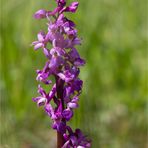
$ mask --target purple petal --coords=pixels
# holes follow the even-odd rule
[[[79,146],[81,145],[77,146],[77,148],[87,148],[84,146]]]
[[[66,52],[62,49],[58,47],[55,47],[51,49],[50,52],[51,55],[56,55],[57,54],[59,56],[63,56],[65,53]]]
[[[48,11],[46,15],[48,16],[52,16],[56,14],[58,12],[59,12],[61,8],[59,7],[56,8],[52,11]]]
[[[52,128],[55,129],[62,134],[64,134],[66,131],[66,123],[61,121],[54,121],[53,125],[52,123]]]
[[[75,136],[71,136],[70,139],[73,145],[77,145],[77,137]]]
[[[46,112],[48,115],[49,116],[54,120],[57,119],[56,115],[54,114],[54,110],[52,106],[50,105],[52,104],[46,104],[44,108]]]
[[[57,3],[65,3],[67,1],[63,0],[56,0]]]
[[[73,91],[71,87],[69,86],[65,86],[63,95],[64,99],[65,102],[69,102],[70,100],[69,101],[70,97],[70,96]]]
[[[81,45],[81,39],[77,38],[76,38],[73,40],[73,44],[76,45]]]
[[[37,36],[39,41],[42,42],[43,42],[45,37],[45,33],[42,31],[40,32],[39,32]]]
[[[79,3],[77,2],[72,2],[69,7],[67,7],[65,11],[75,13],[78,7]]]
[[[46,97],[46,92],[44,90],[41,86],[42,85],[38,85],[38,93],[39,93],[44,97]]]
[[[78,102],[79,99],[78,96],[74,96],[71,102]]]
[[[66,128],[70,136],[71,134],[72,136],[73,132],[70,126],[67,126]]]
[[[42,97],[37,101],[37,105],[40,106],[45,105],[45,104],[47,101],[47,99],[43,97]]]
[[[63,21],[64,17],[64,14],[60,14],[57,20],[57,22],[62,21]]]
[[[66,123],[64,122],[60,122],[60,123],[57,128],[58,131],[63,134],[64,132],[65,134],[66,128]]]
[[[40,9],[42,10],[38,10],[34,15],[34,18],[37,19],[41,19],[46,17],[46,10]]]
[[[36,50],[42,47],[43,47],[43,43],[39,43],[35,45],[34,48]]]
[[[67,33],[70,39],[74,39],[77,35],[77,30],[72,29],[68,31],[67,32]]]
[[[74,48],[72,48],[72,49],[69,54],[70,54],[70,58],[72,58],[72,60],[76,60],[75,59],[80,57],[78,51]]]
[[[72,69],[71,71],[67,70],[64,71],[64,73],[61,73],[57,74],[60,78],[66,82],[69,82],[73,80],[77,75],[77,71],[75,71]]]
[[[71,108],[74,109],[72,108],[77,108],[78,106],[78,104],[73,102],[69,102],[67,105],[67,107]]]
[[[45,49],[44,47],[43,52],[47,58],[51,58],[51,56],[49,51],[46,47]]]
[[[41,81],[43,81],[47,79],[48,75],[48,74],[42,71],[38,71],[38,76],[37,74],[36,80]]]
[[[41,96],[31,99],[35,102],[37,102],[37,105],[40,106],[45,105],[47,101],[47,99]]]
[[[64,61],[62,57],[60,56],[52,56],[51,61],[50,59],[49,69],[50,67],[52,71],[53,69],[53,71],[60,65],[64,63]]]
[[[65,75],[62,73],[58,73],[58,76],[63,80],[65,80]]]
[[[41,42],[38,41],[35,41],[31,43],[33,44],[31,45],[35,45]]]
[[[72,86],[74,90],[78,91],[79,92],[80,91],[82,87],[83,81],[79,79],[77,79],[73,82],[73,86]]]
[[[74,65],[77,66],[81,66],[85,65],[85,60],[80,58],[78,58],[74,61]]]
[[[56,90],[56,84],[54,84],[49,94],[49,100],[50,100],[55,96]]]
[[[63,117],[68,121],[70,120],[73,115],[73,111],[70,109],[69,108],[65,109],[62,113]]]
[[[35,97],[37,98],[32,98],[33,101],[36,102],[41,98],[39,97]]]

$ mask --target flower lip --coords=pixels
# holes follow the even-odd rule
[[[47,101],[47,99],[43,97],[37,101],[37,105],[40,106],[45,105]]]
[[[48,99],[41,96],[37,97],[32,99],[34,100],[32,101],[37,102],[37,106],[39,107],[45,105],[47,101],[47,100]]]

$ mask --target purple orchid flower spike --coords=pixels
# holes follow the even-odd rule
[[[37,106],[43,106],[46,113],[51,119],[52,123],[51,127],[57,131],[57,148],[90,148],[91,146],[90,141],[83,134],[78,128],[74,131],[67,125],[74,115],[74,110],[79,107],[79,96],[82,91],[83,81],[79,77],[80,70],[80,66],[83,66],[85,63],[84,59],[82,58],[76,48],[76,45],[81,45],[81,40],[82,39],[78,38],[75,23],[67,18],[64,14],[67,12],[75,13],[78,7],[79,3],[77,2],[72,2],[68,7],[66,4],[66,0],[55,0],[58,6],[53,10],[47,11],[43,9],[39,10],[34,14],[34,18],[39,20],[40,19],[47,19],[48,30],[47,33],[40,31],[37,36],[38,40],[33,42],[34,50],[42,49],[43,53],[46,57],[46,61],[45,65],[42,70],[37,70],[37,75],[36,80],[43,84],[51,87],[50,91],[46,92],[39,84],[38,89],[38,93],[41,94],[37,97],[33,98],[33,101],[37,103]],[[51,75],[55,80],[49,80]],[[50,50],[48,45],[48,44],[52,46]]]

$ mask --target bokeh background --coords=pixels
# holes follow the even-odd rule
[[[76,22],[79,32],[79,36],[83,38],[83,45],[78,48],[81,56],[85,58],[88,63],[81,70],[81,78],[84,82],[84,86],[80,101],[80,108],[76,110],[75,115],[70,124],[75,128],[79,126],[92,140],[92,148],[144,148],[148,147],[147,141],[147,118],[146,114],[147,110],[146,99],[147,95],[146,84],[146,66],[147,51],[146,53],[148,31],[147,33],[146,0],[133,0],[79,0],[80,4],[79,8],[76,14],[67,15]],[[36,40],[36,33],[41,30],[46,30],[46,21],[42,20],[41,21],[33,19],[33,13],[41,8],[48,9],[52,9],[55,5],[53,0],[2,0],[0,20],[1,29],[0,44],[1,51],[0,56],[1,61],[0,66],[1,74],[0,81],[1,107],[0,122],[1,148],[55,148],[56,140],[56,133],[50,127],[51,120],[45,114],[42,108],[37,108],[36,103],[32,102],[32,97],[37,96],[37,83],[35,79],[36,75],[35,69],[42,68],[46,60],[40,50],[35,52],[30,45],[32,41]]]

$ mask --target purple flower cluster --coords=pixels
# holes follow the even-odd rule
[[[80,72],[79,67],[84,65],[85,63],[84,59],[81,58],[75,46],[81,44],[81,40],[77,36],[77,32],[74,22],[66,18],[64,15],[65,12],[72,12],[72,13],[76,12],[79,2],[73,2],[68,6],[66,6],[66,0],[56,0],[57,6],[53,11],[39,10],[34,14],[34,18],[39,19],[47,18],[48,24],[48,32],[40,31],[37,36],[38,40],[33,42],[34,48],[36,50],[41,48],[47,59],[47,62],[42,70],[37,70],[37,76],[36,80],[41,82],[47,85],[52,85],[50,92],[46,92],[39,84],[38,89],[39,96],[33,99],[37,104],[39,106],[44,106],[45,111],[49,117],[53,120],[52,128],[60,132],[64,139],[64,144],[62,148],[90,148],[90,142],[82,133],[79,129],[76,129],[74,133],[72,130],[66,123],[68,121],[72,118],[74,113],[73,110],[78,107],[79,96],[81,92],[82,88],[83,81],[78,78]],[[49,80],[49,76],[54,76],[55,80],[55,83]],[[53,46],[50,50],[47,46],[49,43]],[[56,105],[50,105],[52,100]]]

